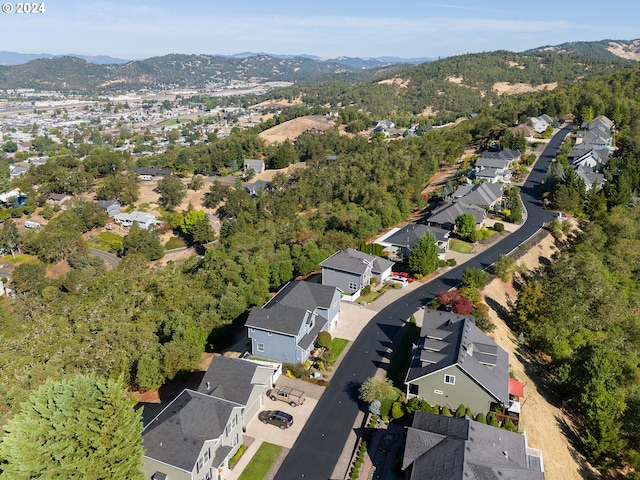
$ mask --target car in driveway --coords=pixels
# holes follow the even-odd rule
[[[266,424],[271,424],[277,426],[281,429],[285,429],[291,427],[293,424],[293,416],[285,412],[277,410],[267,410],[259,413],[258,417],[260,421]]]
[[[271,389],[267,392],[267,396],[274,401],[278,400],[283,401],[290,404],[290,406],[295,407],[304,403],[306,396],[304,391],[285,386],[283,387]]]

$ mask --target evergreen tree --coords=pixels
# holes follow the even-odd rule
[[[95,375],[79,375],[57,381],[49,380],[30,396],[21,409],[5,426],[6,433],[0,444],[0,457],[2,461],[3,477],[14,479],[53,478],[92,480],[117,478],[126,479],[145,479],[141,468],[143,451],[141,442],[142,422],[141,410],[134,410],[131,401],[126,395],[122,381],[109,380]]]
[[[432,232],[426,232],[419,240],[412,250],[408,261],[410,270],[415,273],[422,275],[426,275],[436,270],[438,266],[438,249],[435,237]]]
[[[456,227],[456,231],[464,238],[470,238],[474,231],[475,231],[476,225],[475,217],[469,213],[465,213],[458,216],[455,221]]]
[[[141,228],[136,221],[129,230],[129,234],[124,237],[123,242],[123,255],[128,255],[138,253],[142,255],[148,260],[156,260],[164,256],[164,249],[161,244],[155,229],[149,230]]]

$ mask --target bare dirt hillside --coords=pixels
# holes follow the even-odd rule
[[[335,126],[334,122],[322,116],[313,115],[315,116],[305,116],[294,119],[275,126],[260,133],[259,136],[264,139],[267,143],[282,142],[288,139],[293,140],[306,131],[316,131],[319,133]]]
[[[505,322],[506,315],[517,298],[517,293],[512,284],[506,284],[496,277],[485,288],[483,292],[487,304],[491,307],[490,316],[496,327],[490,336],[509,353],[511,373],[519,380],[525,383],[525,399],[523,403],[521,416],[530,447],[542,450],[546,480],[575,480],[600,478],[598,472],[592,469],[574,446],[576,439],[576,431],[569,417],[564,414],[559,401],[548,388],[537,373],[537,361],[524,349],[518,345],[516,337]],[[537,269],[557,251],[554,239],[550,234],[545,234],[518,262],[532,271]]]

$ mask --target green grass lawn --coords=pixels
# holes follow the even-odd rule
[[[174,125],[178,124],[178,119],[174,118],[170,118],[172,119],[168,119],[163,121],[158,125],[164,126],[167,126]]]
[[[245,469],[239,477],[239,480],[263,480],[276,459],[282,450],[282,446],[275,445],[267,442],[263,442]]]
[[[29,255],[16,253],[15,258],[10,254],[0,257],[0,261],[4,263],[26,263],[30,262],[32,263],[39,262],[37,258]]]
[[[331,364],[337,360],[348,343],[348,340],[340,338],[333,338],[330,346],[328,350],[330,352],[330,356],[326,363]]]
[[[452,239],[449,246],[450,250],[460,253],[467,254],[470,252],[473,247],[472,243],[467,242],[457,239]]]
[[[363,301],[367,303],[371,303],[372,302],[381,295],[385,292],[388,287],[389,283],[377,291],[373,291],[373,289],[369,294],[363,295],[361,295],[357,300],[357,302],[361,302]]]
[[[184,239],[179,237],[173,236],[166,242],[165,246],[165,250],[170,250],[185,247],[186,245]]]
[[[122,249],[122,245],[123,237],[119,235],[112,232],[107,231],[99,233],[95,238],[89,239],[88,243],[92,247],[101,250],[113,253],[120,251]]]

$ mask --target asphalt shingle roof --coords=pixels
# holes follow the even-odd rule
[[[208,395],[186,389],[146,426],[142,434],[145,456],[152,458],[188,471],[192,470],[205,441],[217,439],[221,436],[227,424],[236,405],[228,401],[212,397]]]
[[[237,358],[232,358],[220,356],[212,357],[210,364],[197,389],[198,392],[203,393],[236,403],[245,406],[253,389],[253,380],[256,370],[260,367],[256,363]],[[209,389],[206,388],[208,383]]]
[[[474,205],[459,201],[459,202],[450,203],[442,206],[433,211],[432,215],[427,219],[428,221],[442,225],[446,225],[448,224],[455,225],[455,221],[458,216],[465,213],[471,213],[474,217],[478,225],[484,220],[486,213],[484,209]]]
[[[449,237],[450,231],[436,227],[419,224],[410,224],[403,227],[393,234],[385,238],[384,242],[393,245],[406,247],[408,245],[411,250],[422,236],[428,232],[433,233],[437,241],[446,241]]]
[[[339,251],[320,263],[321,266],[359,274],[363,274],[371,264],[373,274],[379,274],[387,270],[393,266],[394,262],[388,260],[380,257],[355,250],[347,247],[347,249]]]
[[[500,184],[483,182],[472,186],[464,186],[454,192],[453,196],[461,201],[472,205],[485,206],[489,206],[496,202],[502,195],[502,187]]]

